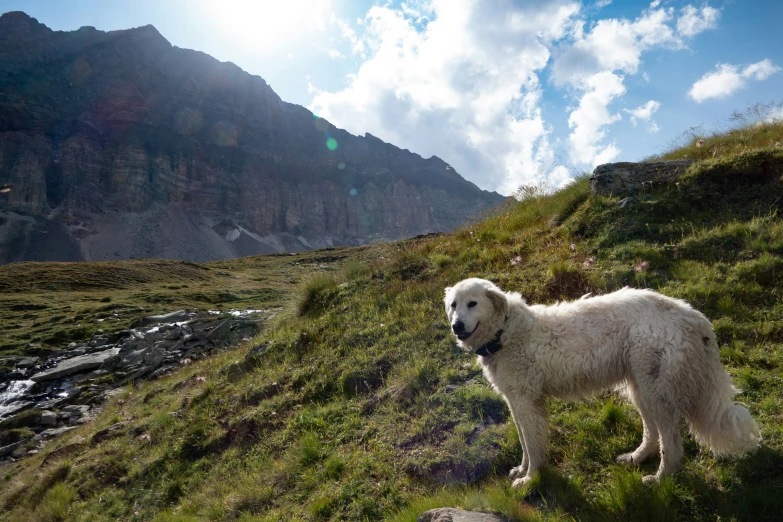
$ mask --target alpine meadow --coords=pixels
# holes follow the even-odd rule
[[[783,509],[783,277],[783,124],[746,118],[729,131],[712,134],[694,130],[656,159],[696,159],[676,181],[655,184],[638,193],[632,203],[619,205],[620,197],[592,195],[587,174],[554,194],[534,190],[456,232],[348,248],[334,248],[293,255],[265,255],[201,264],[174,263],[155,270],[134,262],[8,265],[0,278],[4,355],[25,356],[28,343],[59,344],[93,335],[101,313],[118,311],[117,328],[131,326],[145,315],[180,309],[269,308],[259,334],[148,381],[124,380],[95,420],[68,431],[36,452],[0,469],[0,520],[152,520],[160,522],[208,520],[388,520],[412,522],[428,508],[451,507],[497,514],[514,521],[778,520]],[[636,411],[615,391],[578,401],[546,400],[549,419],[548,461],[539,478],[521,489],[512,489],[506,473],[522,459],[519,439],[504,400],[489,387],[474,357],[458,350],[443,313],[443,289],[467,277],[480,277],[522,294],[528,303],[547,304],[630,287],[647,288],[686,301],[709,318],[717,336],[722,364],[742,393],[737,396],[759,424],[763,441],[759,450],[739,459],[719,459],[700,447],[684,426],[683,470],[657,484],[643,485],[641,476],[656,473],[657,455],[640,466],[621,467],[613,457],[636,448],[643,427]],[[38,447],[30,428],[39,410],[29,409],[0,423],[1,445],[22,442],[21,449]]]

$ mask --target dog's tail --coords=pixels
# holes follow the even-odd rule
[[[759,427],[746,407],[732,400],[740,390],[733,386],[729,376],[723,368],[717,355],[718,346],[711,334],[708,348],[715,350],[713,357],[708,357],[708,368],[701,398],[687,415],[691,431],[698,441],[710,447],[717,456],[740,455],[755,450],[761,441]]]

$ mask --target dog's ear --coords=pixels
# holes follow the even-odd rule
[[[445,308],[448,315],[450,309],[450,305],[449,300],[450,302],[449,296],[450,292],[452,289],[452,287],[446,287],[445,289],[444,296],[444,300]]]
[[[494,289],[486,289],[486,295],[490,300],[493,304],[494,307],[497,312],[506,316],[508,315],[509,306],[508,301],[506,295],[499,291]]]

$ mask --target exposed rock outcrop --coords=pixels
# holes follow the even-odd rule
[[[102,351],[87,355],[78,356],[65,360],[53,368],[34,374],[29,378],[36,383],[51,381],[63,377],[88,370],[96,369],[100,367],[105,361],[119,352],[119,348],[110,348]]]
[[[199,261],[262,253],[355,244],[449,230],[502,201],[503,196],[478,189],[437,157],[426,159],[369,135],[355,137],[299,106],[283,102],[264,80],[201,53],[172,46],[151,26],[122,31],[102,32],[86,26],[75,32],[55,32],[20,12],[0,16],[0,186],[11,186],[11,191],[0,193],[0,263],[24,260],[99,260],[150,257],[163,257]]]
[[[658,185],[675,182],[688,168],[694,162],[691,160],[673,160],[667,161],[633,163],[629,162],[611,163],[597,166],[589,180],[591,192],[598,195],[629,196]]]
[[[428,511],[418,516],[417,521],[420,522],[507,522],[507,519],[496,515],[478,512],[474,512],[451,508],[437,508]]]

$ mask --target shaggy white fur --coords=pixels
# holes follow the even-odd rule
[[[491,282],[476,278],[463,280],[452,288],[446,288],[445,305],[452,328],[463,351],[475,352],[486,346],[498,349],[494,354],[478,357],[490,384],[507,400],[524,451],[521,465],[512,469],[510,475],[516,488],[530,481],[544,464],[547,436],[545,396],[582,397],[620,384],[643,418],[642,444],[632,452],[617,456],[618,463],[637,464],[660,451],[660,466],[656,474],[644,477],[644,482],[653,482],[680,469],[683,450],[679,419],[685,416],[695,437],[719,455],[736,455],[755,449],[760,441],[759,429],[746,408],[731,400],[738,392],[720,364],[719,349],[710,322],[685,302],[650,291],[627,288],[605,295],[547,306],[539,305],[528,306],[518,293],[504,293]]]

